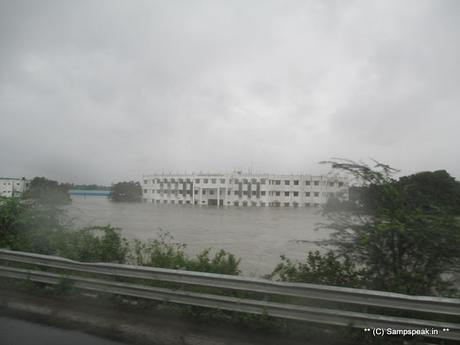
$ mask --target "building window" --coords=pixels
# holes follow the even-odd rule
[[[284,194],[285,196],[289,196],[289,192],[285,192]]]
[[[257,181],[256,179],[252,179],[251,182],[252,183],[254,184],[258,182]]]
[[[277,190],[275,194],[277,195],[275,196],[280,196],[280,192],[278,191]]]
[[[147,184],[149,182],[146,180],[144,180],[144,184]]]
[[[319,192],[314,192],[314,196],[317,197],[319,196]]]
[[[261,202],[260,205],[261,207],[265,207],[266,206],[265,202]]]
[[[255,207],[256,205],[257,207],[257,202],[251,202],[251,206]]]
[[[265,191],[261,191],[261,195],[264,196],[266,195],[266,192]]]
[[[234,204],[234,206],[239,206],[239,202],[237,201],[235,201]]]
[[[212,190],[210,190],[209,193],[209,195],[214,195],[214,191]]]
[[[344,183],[342,182],[338,182],[338,187],[343,187]]]
[[[225,184],[226,180],[224,179],[220,179],[220,183],[223,184]]]
[[[276,180],[275,183],[276,185],[280,185],[281,184],[281,180]]]
[[[285,180],[285,185],[290,185],[290,181],[289,180]]]
[[[284,207],[289,207],[290,205],[290,203],[289,202],[285,202],[284,205]]]
[[[200,179],[195,179],[195,183],[200,183]]]
[[[266,179],[261,179],[260,184],[265,185],[266,183]]]
[[[200,192],[197,190],[195,190],[194,193],[197,194]]]
[[[310,192],[306,192],[305,195],[306,197],[310,197]]]
[[[300,192],[293,192],[294,197],[298,197],[299,193]]]
[[[216,179],[211,179],[211,183],[214,184],[216,183]]]
[[[256,191],[252,191],[252,195],[255,196],[256,195]]]
[[[311,181],[305,181],[305,183],[308,187],[311,183]]]
[[[243,191],[243,195],[245,195],[246,196],[248,192],[247,191]]]
[[[334,186],[334,182],[328,182],[329,187],[333,187]]]
[[[202,190],[202,195],[206,195],[206,190]]]
[[[204,179],[203,181],[205,185],[206,184],[208,183],[208,179]]]
[[[243,183],[246,184],[248,183],[248,180],[247,179],[243,179]]]
[[[147,189],[142,190],[145,192],[143,193],[147,193]]]
[[[238,191],[234,191],[234,195],[238,195]]]
[[[294,185],[299,185],[299,180],[294,180],[293,183],[294,181]]]
[[[314,185],[316,186],[319,186],[319,181],[314,181]]]

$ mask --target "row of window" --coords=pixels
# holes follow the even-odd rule
[[[236,201],[230,202],[228,200],[227,205],[239,206],[243,206],[245,207],[249,206],[258,207],[256,206],[264,207],[268,206],[273,207],[302,207],[300,206],[308,207],[312,206],[316,207],[320,205],[317,203],[305,203],[291,202],[293,203],[287,202],[278,202],[278,201],[266,203],[264,202],[257,202],[253,201],[251,202],[245,201],[239,202],[241,201]],[[178,200],[177,202],[174,200],[152,200],[152,202],[159,204],[177,204],[181,205],[192,204],[191,200]],[[197,205],[199,204],[199,200],[195,200],[193,204]],[[201,203],[206,205],[206,201],[202,201]]]
[[[262,179],[259,181],[256,179],[249,180],[247,179],[238,180],[240,179],[230,179],[230,183],[238,184],[239,183],[247,184],[250,182],[254,184],[260,182],[261,186],[266,184],[266,179]],[[157,178],[152,180],[152,183],[192,183],[190,179],[183,180],[178,178],[177,182],[173,179],[167,180],[169,179],[161,179]],[[284,185],[291,185],[299,185],[300,181],[298,180],[284,180]],[[203,178],[203,184],[209,184],[207,183],[216,184],[218,179],[211,179]],[[309,186],[313,182],[313,186],[319,186],[321,181],[315,180],[316,181],[305,181],[305,185]],[[269,185],[281,185],[282,180],[269,180]],[[335,186],[336,182],[330,181],[326,183],[331,187]],[[219,179],[220,184],[226,184],[226,179]],[[195,183],[198,184],[202,182],[201,179],[195,179]],[[338,182],[338,187],[341,187],[345,184],[342,182]],[[148,180],[144,180],[144,184],[148,184]]]
[[[298,197],[300,193],[296,191],[294,192],[290,192],[286,191],[288,192],[283,192],[283,195],[287,197],[291,196]],[[212,196],[218,194],[213,190],[203,190],[201,195],[208,195]],[[170,194],[174,191],[168,190],[163,190],[160,189],[156,190],[152,190],[153,193],[159,193],[163,194],[164,193]],[[247,196],[257,196],[257,192],[255,191],[250,192],[246,191],[242,191],[242,195]],[[272,191],[268,193],[271,196],[281,196],[281,191]],[[185,194],[181,191],[176,192],[179,195],[191,195],[191,190],[186,190]],[[318,192],[313,192],[313,197],[319,197],[320,193]],[[310,197],[312,192],[305,192],[305,197]],[[261,191],[259,195],[262,196],[266,196],[266,191]],[[240,195],[240,191],[233,191],[234,195],[236,196]],[[199,191],[195,189],[195,195],[199,195]],[[148,190],[144,188],[144,193],[147,194]],[[231,195],[231,191],[227,191],[227,195]],[[327,196],[327,193],[323,192],[323,196]],[[226,193],[222,193],[222,195]]]

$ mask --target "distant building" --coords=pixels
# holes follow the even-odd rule
[[[205,205],[270,207],[294,207],[317,206],[325,203],[331,195],[348,198],[348,184],[346,179],[338,177],[302,175],[245,174],[241,173],[232,173],[230,174],[161,174],[145,175],[142,180],[143,196],[143,201],[159,204],[182,204]]]
[[[29,187],[30,181],[23,178],[8,178],[0,177],[0,197],[20,197]]]

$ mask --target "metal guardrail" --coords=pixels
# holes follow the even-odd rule
[[[346,311],[341,308],[321,308],[295,304],[270,302],[268,296],[271,295],[334,302],[346,305],[360,305],[364,307],[374,307],[385,308],[386,312],[397,310],[421,312],[448,317],[460,317],[460,299],[420,296],[411,296],[393,293],[309,284],[277,282],[262,279],[177,270],[104,263],[83,263],[59,257],[5,250],[0,250],[0,261],[31,264],[66,270],[65,277],[73,282],[75,288],[93,291],[203,307],[258,314],[267,314],[274,317],[334,325],[376,329],[436,330],[438,334],[431,334],[425,336],[445,339],[460,340],[460,324],[373,314],[365,312]],[[222,295],[148,286],[140,283],[136,284],[102,279],[106,277],[117,277],[185,284],[214,288],[261,293],[267,297],[263,300],[230,297]],[[62,274],[14,267],[0,263],[0,277],[28,280],[50,284],[58,284],[62,279]],[[75,272],[99,274],[98,279],[79,276]]]

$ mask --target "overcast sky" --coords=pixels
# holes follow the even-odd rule
[[[61,181],[106,184],[122,180],[140,179],[143,174],[166,171],[230,171],[237,169],[279,173],[321,173],[329,170],[317,162],[334,157],[344,157],[356,160],[373,158],[401,169],[404,175],[424,170],[444,169],[460,178],[460,1],[387,1],[247,1],[1,1],[0,5],[0,176],[44,176]]]

